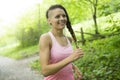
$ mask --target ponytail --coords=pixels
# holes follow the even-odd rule
[[[74,41],[76,48],[79,48],[77,44],[77,40],[75,34],[73,30],[70,22],[69,22],[65,25],[67,25],[67,29],[68,29]]]
[[[65,14],[66,12],[67,21],[66,25],[68,30],[70,33],[74,41],[76,48],[79,48],[77,44],[77,39],[71,25],[71,22],[70,22],[68,14],[66,10],[65,9],[64,7]]]

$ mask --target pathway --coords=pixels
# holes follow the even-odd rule
[[[35,56],[31,58],[20,60],[17,61],[9,58],[0,56],[0,80],[43,80],[43,76],[41,75],[36,71],[32,70],[28,65],[29,62],[33,60],[38,59],[38,58],[39,57]]]

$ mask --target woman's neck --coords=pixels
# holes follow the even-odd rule
[[[54,36],[61,37],[63,37],[64,36],[63,31],[64,30],[53,30],[52,28],[51,32],[52,32]]]

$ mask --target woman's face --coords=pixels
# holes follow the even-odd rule
[[[57,9],[50,10],[48,14],[48,21],[50,25],[54,28],[59,29],[63,29],[65,27],[67,20],[66,14],[65,14],[64,10],[63,10],[59,8],[55,8]]]

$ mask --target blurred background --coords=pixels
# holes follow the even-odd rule
[[[119,73],[120,67],[119,68],[120,62],[120,58],[119,60],[120,54],[120,0],[0,0],[0,55],[2,56],[6,56],[10,58],[13,58],[17,60],[32,56],[36,54],[38,54],[39,50],[38,46],[39,40],[40,35],[46,32],[50,29],[50,27],[47,22],[45,17],[46,11],[52,4],[60,4],[64,6],[68,12],[72,26],[74,30],[77,37],[78,43],[81,48],[83,48],[85,55],[83,58],[75,62],[75,63],[80,69],[83,74],[83,76],[84,80],[119,80],[120,78],[120,71]],[[35,69],[40,70],[40,67],[39,60],[38,60],[31,62],[31,67]],[[70,36],[68,31],[65,31],[66,35]],[[74,48],[74,44],[73,42],[73,46]]]

